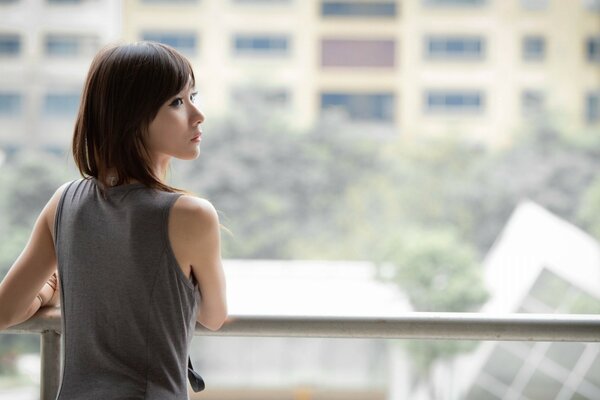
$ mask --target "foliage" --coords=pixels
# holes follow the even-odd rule
[[[223,216],[222,221],[234,234],[224,240],[223,253],[225,257],[246,258],[309,258],[297,252],[298,246],[294,245],[296,238],[309,238],[327,229],[343,194],[349,185],[361,176],[372,175],[377,171],[376,145],[373,141],[332,129],[325,124],[302,134],[286,131],[284,126],[271,123],[269,119],[253,118],[240,111],[240,114],[205,127],[205,138],[201,152],[208,154],[184,171],[182,181],[187,182],[194,192],[212,201]]]
[[[0,217],[0,280],[4,277],[25,246],[30,235],[34,223],[46,203],[57,188],[68,179],[64,169],[57,167],[59,159],[47,153],[22,151],[0,168]],[[0,340],[0,373],[15,373],[15,355],[24,352],[39,351],[39,337],[35,335],[29,335],[1,334]]]
[[[412,229],[404,228],[399,234],[386,238],[380,254],[378,264],[380,276],[397,284],[407,296],[414,309],[418,311],[439,312],[461,312],[476,311],[488,298],[488,294],[484,287],[482,273],[474,249],[462,240],[452,228],[439,228],[432,230]],[[419,379],[427,381],[434,362],[471,349],[475,343],[460,341],[407,341],[406,345]],[[391,276],[381,269],[391,263],[394,268]]]

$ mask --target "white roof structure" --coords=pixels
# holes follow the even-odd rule
[[[370,262],[291,260],[250,260],[224,259],[223,264],[227,282],[228,313],[233,316],[378,317],[390,317],[410,311],[410,306],[396,284],[377,281],[375,265]],[[195,336],[194,343],[196,357],[194,363],[206,372],[205,379],[215,387],[293,387],[301,381],[324,387],[343,389],[378,389],[387,382],[388,374],[386,364],[387,342],[383,339],[352,340],[347,338],[249,337],[210,337]],[[396,374],[407,376],[402,356],[400,362],[394,363]]]
[[[485,277],[486,284],[491,295],[491,299],[481,311],[489,313],[514,313],[544,267],[583,290],[600,297],[600,248],[597,241],[579,228],[561,219],[533,202],[524,201],[516,208],[503,231],[484,261]]]
[[[375,266],[370,262],[337,261],[283,260],[249,260],[225,259],[223,265],[227,282],[228,310],[231,315],[333,316],[392,316],[410,311],[411,307],[405,297],[395,284],[382,282],[375,278]]]
[[[516,209],[484,261],[485,281],[491,296],[489,302],[482,308],[481,313],[516,313],[524,303],[537,279],[544,270],[548,270],[563,280],[600,300],[600,248],[597,241],[579,228],[563,220],[531,201],[523,201]],[[460,380],[456,389],[461,390],[471,388],[484,369],[485,387],[495,395],[486,394],[487,398],[511,398],[515,396],[526,399],[525,392],[535,390],[535,384],[525,387],[529,381],[522,376],[551,376],[558,386],[547,391],[560,391],[560,398],[569,398],[577,389],[580,396],[583,392],[598,394],[597,389],[586,383],[578,385],[586,374],[585,370],[574,373],[560,361],[552,371],[547,362],[528,362],[528,348],[519,343],[505,342],[499,343],[487,341],[481,343],[473,353],[462,355],[456,362],[462,373],[455,377]],[[491,359],[494,350],[506,354],[511,349],[521,356],[518,365],[524,365],[519,371],[520,375],[504,385],[497,385],[503,377],[491,375],[483,368]],[[535,347],[538,354],[544,354],[549,347],[567,349],[572,344],[536,343]],[[597,345],[587,344],[588,354],[597,354]],[[498,365],[495,370],[507,372],[502,368],[515,368],[514,365]],[[500,359],[494,358],[493,363],[502,363]],[[543,385],[538,385],[538,390],[544,390]],[[514,355],[510,355],[511,359],[517,360]]]

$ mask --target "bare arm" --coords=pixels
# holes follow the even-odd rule
[[[197,321],[207,328],[214,331],[219,330],[227,318],[226,282],[221,260],[220,237],[220,227],[217,213],[211,203],[206,200],[185,195],[177,200],[172,211],[172,224],[170,224],[170,237],[174,238],[174,245],[179,251],[185,263],[191,266],[191,272],[198,281],[201,297]]]
[[[31,236],[23,251],[11,267],[0,285],[0,330],[20,323],[30,318],[42,305],[46,305],[53,299],[55,291],[45,282],[52,281],[52,276],[57,270],[57,263],[52,231],[56,207],[65,185],[62,185],[54,194],[48,202],[36,220]],[[38,297],[38,293],[42,299],[42,303]],[[56,304],[56,299],[50,304]]]

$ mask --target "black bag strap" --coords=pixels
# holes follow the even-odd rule
[[[198,392],[204,390],[205,388],[205,384],[203,379],[193,368],[190,357],[188,355],[188,377],[192,388],[194,392]]]

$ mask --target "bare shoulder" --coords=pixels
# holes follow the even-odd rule
[[[55,191],[51,197],[42,211],[46,220],[48,227],[54,236],[54,225],[57,207],[60,199],[63,193],[66,188],[72,181],[68,181],[59,186]]]
[[[199,269],[201,265],[205,266],[211,263],[214,259],[218,259],[219,247],[219,223],[216,209],[208,200],[188,195],[181,195],[174,203],[170,213],[168,226],[169,238],[176,258],[185,276],[189,277],[193,271],[197,281],[202,282]]]
[[[218,214],[211,202],[205,199],[189,195],[181,195],[176,201],[173,206],[172,213],[172,217],[176,224],[184,228],[190,229],[197,232],[207,228],[211,228],[218,224]]]

